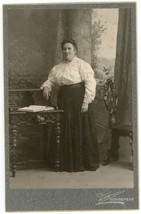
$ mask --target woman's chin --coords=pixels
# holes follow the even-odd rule
[[[68,62],[72,61],[73,58],[67,57],[66,56],[65,61]]]

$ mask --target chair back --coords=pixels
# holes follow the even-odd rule
[[[118,121],[116,117],[116,113],[118,106],[118,97],[115,92],[115,85],[114,81],[112,77],[111,77],[107,79],[104,85],[104,102],[107,110],[108,110],[110,118],[110,126],[111,126],[115,125]]]

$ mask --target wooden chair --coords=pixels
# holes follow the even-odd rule
[[[120,121],[117,120],[116,115],[116,111],[118,107],[118,97],[115,92],[114,82],[112,78],[108,78],[104,86],[104,99],[105,105],[109,113],[109,121],[111,132],[112,138],[111,142],[111,146],[109,150],[108,150],[103,163],[104,166],[110,163],[112,160],[115,161],[119,159],[119,151],[118,153],[119,147],[119,139],[121,136],[128,137],[129,137],[129,140],[131,148],[131,152],[132,160],[131,168],[133,171],[133,135],[132,126],[130,125],[122,125],[121,126]]]

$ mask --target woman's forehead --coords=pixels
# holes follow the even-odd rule
[[[62,46],[65,47],[74,47],[73,44],[69,43],[66,43]]]

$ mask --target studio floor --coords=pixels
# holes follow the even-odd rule
[[[10,177],[9,185],[10,183],[10,188],[15,189],[46,189],[44,188],[51,189],[58,189],[62,188],[67,189],[74,188],[78,189],[83,188],[81,189],[94,188],[134,188],[134,173],[131,169],[131,152],[129,143],[127,138],[121,138],[120,145],[119,154],[120,156],[118,161],[110,163],[109,165],[104,166],[101,164],[97,171],[93,171],[75,172],[71,173],[67,172],[55,172],[50,170],[46,168],[31,169],[17,170],[15,178]]]
[[[72,172],[74,173],[64,172],[54,172],[49,170],[45,168],[35,169],[18,170],[16,173],[16,177],[14,178],[10,177],[10,188],[15,189],[40,189],[45,188],[50,189],[74,188],[78,189],[84,188],[82,189],[89,188],[133,188],[134,186],[134,174],[132,170],[130,168],[131,164],[129,161],[120,159],[119,161],[110,163],[110,164],[106,166],[100,165],[99,169],[96,171]]]

